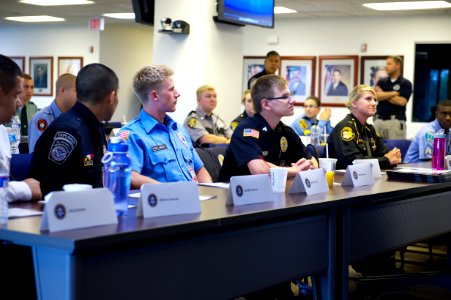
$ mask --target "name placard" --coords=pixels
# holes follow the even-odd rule
[[[328,192],[329,191],[325,177],[326,171],[322,168],[318,168],[320,169],[309,170],[298,172],[296,175],[292,185],[288,193],[307,193],[307,195],[312,195],[320,193]]]
[[[46,202],[44,210],[44,215],[41,224],[41,230],[48,230],[52,232],[97,226],[103,225],[114,224],[118,222],[114,205],[114,199],[112,193],[106,188],[96,188],[96,189],[77,191],[58,191],[50,193],[46,197]]]
[[[230,178],[230,187],[228,192],[226,204],[229,205],[235,205],[235,206],[259,203],[268,202],[273,202],[275,198],[273,194],[270,178],[269,174],[261,174],[257,175],[234,176]]]
[[[361,163],[363,164],[349,165],[347,168],[342,182],[342,186],[352,186],[356,187],[360,186],[373,185],[374,183],[374,178],[372,170],[372,163]]]
[[[149,184],[143,184],[141,188],[141,196],[138,202],[137,209],[137,216],[146,218],[173,215],[193,213],[197,213],[201,212],[199,196],[198,190],[196,182],[169,182],[171,183]]]
[[[378,159],[357,159],[353,161],[354,166],[356,164],[369,163],[372,165],[372,169],[373,177],[376,178],[380,178],[381,176],[381,171]]]

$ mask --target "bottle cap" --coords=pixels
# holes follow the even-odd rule
[[[127,152],[128,150],[128,145],[122,138],[118,137],[111,137],[108,144],[107,150],[113,152]]]
[[[439,131],[435,133],[434,138],[444,138],[446,137],[444,131],[444,129],[440,129]]]

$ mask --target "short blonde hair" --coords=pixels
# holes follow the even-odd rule
[[[345,106],[347,106],[350,110],[351,106],[351,102],[355,100],[356,100],[362,96],[363,92],[368,91],[374,94],[376,100],[377,100],[377,96],[376,92],[371,86],[365,85],[356,85],[352,90],[349,96],[349,100],[345,102]]]
[[[213,86],[209,85],[204,85],[200,87],[196,90],[196,95],[198,99],[204,91],[215,91],[215,88]]]
[[[152,66],[147,66],[138,71],[134,77],[133,82],[133,88],[136,95],[142,104],[147,103],[148,99],[149,92],[153,90],[159,89],[162,82],[172,75],[173,75],[173,70],[163,65],[154,65]]]
[[[243,104],[245,103],[246,97],[249,93],[249,95],[251,94],[251,90],[250,89],[246,89],[243,93],[242,99],[241,102]]]

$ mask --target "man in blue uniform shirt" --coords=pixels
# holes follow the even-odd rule
[[[147,183],[187,181],[212,182],[210,175],[192,145],[190,137],[182,125],[178,124],[165,113],[176,111],[177,99],[180,95],[174,86],[172,76],[173,72],[165,66],[156,65],[144,67],[134,77],[133,86],[135,93],[143,107],[138,117],[130,122],[121,129],[117,135],[129,141],[129,153],[132,163],[131,167],[132,171],[131,182],[132,188],[140,188],[142,184]]]
[[[294,120],[290,125],[296,133],[300,136],[307,136],[311,135],[311,127],[316,124],[320,129],[320,133],[323,134],[324,132],[324,128],[326,128],[326,133],[329,134],[333,129],[330,123],[331,112],[331,108],[325,108],[320,115],[319,113],[320,111],[320,99],[314,96],[311,96],[306,99],[304,103],[304,107],[305,113]],[[318,113],[319,117],[317,119]]]
[[[446,154],[451,155],[451,134],[449,130],[451,126],[451,100],[445,100],[438,103],[436,114],[436,119],[423,127],[415,136],[411,143],[404,160],[405,163],[409,163],[418,162],[422,160],[429,160],[432,158],[432,154],[434,135],[441,129],[443,129],[446,135]]]
[[[60,76],[56,82],[56,96],[54,101],[47,107],[46,107],[35,114],[29,124],[28,131],[28,136],[29,152],[32,153],[34,149],[37,140],[41,135],[42,133],[58,116],[72,108],[76,101],[76,89],[75,84],[77,76],[67,73]]]
[[[259,78],[252,87],[251,94],[256,114],[243,120],[234,131],[231,142],[226,151],[224,162],[219,175],[219,181],[229,181],[232,176],[256,174],[269,174],[270,168],[277,166],[288,168],[288,176],[295,176],[298,172],[319,167],[316,160],[307,151],[299,137],[292,128],[280,121],[282,117],[293,115],[295,101],[288,88],[288,83],[283,77],[276,75],[266,75]]]
[[[42,191],[44,195],[52,191],[61,190],[64,184],[77,183],[89,184],[95,187],[103,187],[102,166],[101,162],[106,146],[106,140],[101,121],[109,121],[113,115],[118,103],[117,91],[119,86],[119,81],[114,71],[101,64],[89,64],[79,71],[76,81],[77,101],[73,108],[53,121],[37,141],[32,158],[30,174],[41,182]]]

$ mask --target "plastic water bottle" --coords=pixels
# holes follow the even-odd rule
[[[7,187],[9,180],[9,165],[6,165],[5,162],[0,162],[0,225],[6,224],[8,220],[8,201],[7,201],[5,188]]]
[[[440,129],[434,136],[433,146],[432,159],[432,169],[435,170],[444,170],[445,168],[445,164],[446,142],[446,137],[443,129]]]
[[[12,132],[15,136],[17,143],[20,143],[21,137],[21,122],[18,116],[16,115],[14,115],[11,124],[11,134]]]
[[[10,134],[9,132],[9,137],[11,149],[11,154],[19,154],[19,143],[16,139],[16,135],[12,132]]]
[[[321,131],[320,126],[315,125],[311,126],[311,144],[316,146],[321,144],[320,143]]]
[[[117,215],[119,216],[127,214],[128,208],[128,195],[130,187],[131,177],[131,161],[127,153],[128,149],[127,143],[119,137],[111,137],[107,148],[107,152],[102,159],[104,174],[104,186],[110,190],[113,193],[116,211]]]

